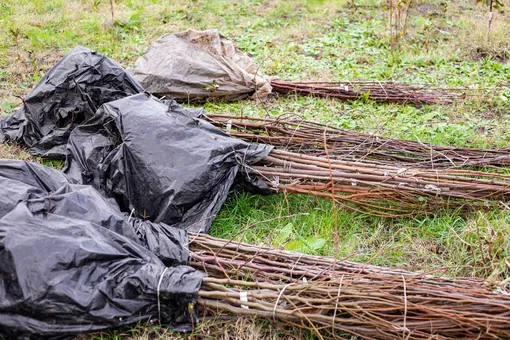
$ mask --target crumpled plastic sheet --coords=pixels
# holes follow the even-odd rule
[[[12,338],[26,336],[37,338],[48,336],[69,335],[121,327],[151,320],[167,320],[173,330],[189,330],[197,322],[196,311],[190,308],[196,301],[203,274],[185,265],[188,257],[186,232],[166,226],[138,220],[121,213],[114,201],[104,199],[93,187],[71,184],[61,172],[36,164],[14,160],[0,160],[0,334]]]
[[[91,185],[100,190],[108,197],[115,197],[123,210],[133,212],[136,216],[156,222],[163,222],[181,229],[197,232],[207,232],[216,214],[226,198],[240,168],[259,162],[268,155],[272,147],[247,143],[229,136],[206,121],[194,117],[197,112],[175,110],[175,104],[161,101],[146,94],[139,94],[105,104],[99,109],[94,118],[72,131],[69,142],[66,173],[77,182]]]
[[[259,68],[250,57],[235,47],[234,43],[221,35],[215,30],[198,31],[189,29],[183,32],[165,35],[153,42],[145,54],[137,60],[133,68],[128,69],[146,90],[156,96],[170,98],[184,103],[193,102],[204,102],[208,100],[235,101],[250,97],[256,100],[265,101],[272,90],[269,79],[260,73]]]
[[[50,158],[65,159],[65,148],[69,134],[75,127],[92,118],[97,110],[102,104],[131,95],[144,92],[142,86],[135,80],[119,65],[106,57],[83,46],[78,46],[72,50],[51,69],[44,76],[24,100],[22,108],[16,112],[0,121],[0,143],[11,142],[22,142],[32,154]]]

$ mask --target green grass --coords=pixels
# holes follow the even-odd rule
[[[279,1],[275,0],[209,1],[118,0],[114,2],[116,20],[112,20],[108,0],[8,0],[0,4],[0,105],[0,114],[12,112],[47,70],[70,49],[79,44],[95,49],[127,67],[142,55],[151,42],[164,34],[192,28],[197,29],[218,28],[222,34],[236,41],[237,46],[252,55],[265,74],[285,80],[383,80],[451,87],[507,87],[455,105],[422,105],[379,104],[368,101],[346,102],[317,98],[287,97],[262,105],[248,100],[235,103],[209,103],[204,106],[207,112],[278,116],[284,114],[298,115],[347,129],[438,144],[479,147],[506,147],[510,137],[510,122],[507,116],[510,111],[510,51],[510,14],[496,14],[490,39],[486,40],[486,9],[468,0],[444,1],[414,1],[408,29],[397,49],[392,51],[389,44],[388,13],[383,0],[355,0],[356,8],[349,6],[350,1]],[[245,193],[236,193],[229,198],[214,222],[211,233],[216,236],[323,255],[334,255],[354,261],[455,275],[472,276],[502,280],[510,275],[510,213],[506,211],[480,212],[464,218],[451,211],[432,217],[394,220],[371,217],[333,207],[328,200],[292,195],[257,196]],[[222,327],[237,332],[235,337],[248,338],[255,333],[264,338],[275,337],[263,321],[246,322],[241,325],[203,326],[197,333],[210,338],[228,338]],[[167,338],[175,336],[163,331],[141,326],[129,333],[114,333],[102,335],[108,339],[123,337],[151,338],[157,334]],[[22,150],[0,145],[0,157],[32,159]],[[58,167],[61,163],[46,163]]]

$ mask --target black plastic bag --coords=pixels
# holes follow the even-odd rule
[[[182,230],[171,227],[162,223],[155,224],[149,221],[144,221],[125,213],[121,212],[114,199],[105,199],[97,190],[90,186],[71,184],[63,173],[51,168],[29,162],[10,160],[0,160],[0,219],[19,204],[23,202],[33,214],[40,215],[51,214],[91,222],[124,236],[140,244],[160,258],[166,265],[185,264],[188,259],[188,252],[186,248],[188,241],[187,234]]]
[[[160,101],[146,94],[139,94],[102,105],[93,119],[72,131],[69,141],[66,173],[79,183],[92,185],[102,191],[105,196],[115,198],[123,211],[131,211],[136,216],[195,232],[207,232],[216,214],[226,198],[239,170],[259,161],[266,157],[272,148],[267,146],[250,144],[231,137],[209,123],[194,117],[196,112],[183,111],[181,107]]]
[[[47,73],[25,99],[22,108],[13,114],[0,120],[0,142],[23,142],[32,154],[53,158],[65,159],[65,148],[70,132],[78,125],[91,118],[102,104],[134,94],[144,92],[143,88],[116,63],[102,55],[82,46],[78,46],[72,50]]]
[[[196,308],[192,308],[196,300],[203,275],[192,268],[182,265],[187,259],[185,232],[162,225],[155,225],[147,221],[125,221],[131,218],[120,213],[114,202],[107,202],[92,187],[69,184],[64,175],[57,171],[43,166],[21,161],[0,160],[0,334],[9,337],[28,336],[38,338],[47,336],[68,335],[121,327],[159,319],[175,330],[189,330],[196,321]],[[155,252],[166,262],[159,260]]]

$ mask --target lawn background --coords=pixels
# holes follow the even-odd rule
[[[164,34],[186,30],[216,28],[260,64],[262,73],[285,80],[390,80],[444,87],[501,88],[453,105],[431,105],[379,104],[364,100],[350,102],[308,97],[281,97],[271,103],[258,104],[248,100],[235,103],[206,103],[206,113],[227,113],[251,115],[296,115],[346,129],[437,144],[493,148],[506,146],[510,137],[510,64],[510,13],[495,13],[490,37],[487,41],[487,7],[472,0],[416,0],[411,7],[408,27],[397,47],[390,49],[389,27],[387,2],[383,0],[315,1],[207,1],[115,0],[113,19],[109,0],[6,0],[0,6],[0,115],[11,113],[50,67],[76,45],[83,45],[100,52],[128,68],[143,54],[152,41]],[[328,200],[296,195],[257,196],[245,193],[233,193],[212,225],[211,234],[225,238],[235,237],[242,241],[320,255],[334,255],[350,260],[456,276],[474,276],[501,281],[510,275],[510,211],[478,212],[464,218],[452,210],[427,218],[382,219],[333,208]],[[242,319],[236,322],[206,323],[196,334],[213,338],[245,338],[286,337],[285,333],[267,322]],[[96,337],[177,337],[157,327],[141,325],[131,332],[104,334]],[[63,164],[34,158],[18,147],[0,144],[0,157],[28,159],[59,168]],[[247,229],[242,235],[236,235],[240,229]],[[503,2],[510,12],[510,1]]]

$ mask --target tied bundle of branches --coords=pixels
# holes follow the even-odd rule
[[[465,211],[476,209],[494,208],[510,198],[510,175],[497,174],[470,170],[401,168],[393,166],[376,165],[362,162],[355,162],[332,159],[328,157],[317,157],[274,149],[262,162],[249,168],[265,180],[269,187],[276,192],[308,194],[332,198],[341,206],[358,211],[378,216],[395,217],[432,214],[438,209],[453,208]]]
[[[289,151],[297,152],[313,156],[326,156],[325,147],[327,147],[329,156],[333,159],[357,161],[374,164],[421,168],[468,167],[499,166],[510,165],[510,149],[488,149],[466,148],[428,144],[417,141],[403,140],[387,138],[369,134],[339,129],[331,126],[296,118],[287,119],[283,118],[268,118],[213,114],[205,116],[211,123],[226,130],[232,136],[254,143],[265,143]]]
[[[202,309],[202,316],[212,315],[219,317],[226,314],[249,315],[275,320],[287,325],[315,331],[319,338],[341,338],[345,332],[367,339],[390,339],[399,338],[426,339],[471,338],[482,339],[509,338],[510,295],[508,291],[491,283],[469,278],[447,278],[343,261],[337,261],[332,258],[306,255],[219,239],[204,235],[190,235],[191,265],[207,273],[200,291],[198,302]]]
[[[419,104],[447,104],[452,102],[457,99],[465,98],[468,93],[469,89],[462,89],[432,88],[420,85],[410,85],[400,84],[389,81],[382,82],[366,81],[330,82],[306,81],[279,81],[273,80],[271,85],[275,91],[286,94],[290,93],[294,93],[302,95],[310,95],[335,98],[346,100],[368,99],[379,102],[397,102]]]

